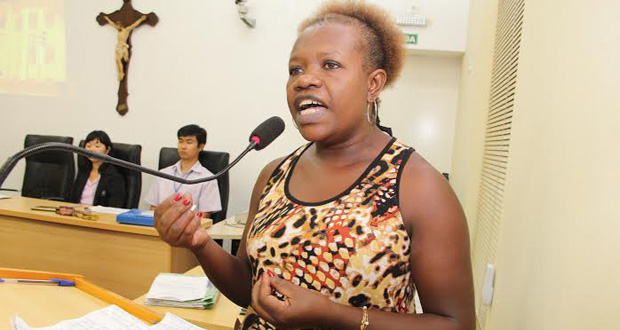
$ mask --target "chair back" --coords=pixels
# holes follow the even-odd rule
[[[124,177],[126,192],[126,199],[124,204],[124,208],[138,208],[140,198],[142,183],[142,172],[132,170],[117,165],[118,172]],[[141,166],[141,145],[118,143],[113,142],[110,156],[136,164]],[[78,155],[78,170],[85,170],[87,160],[85,156]],[[80,147],[84,147],[86,141],[82,140],[80,142]]]
[[[59,200],[65,200],[69,197],[75,174],[75,166],[73,153],[65,151],[46,151],[30,156],[26,157],[26,165],[22,189],[22,196],[37,198]],[[49,142],[57,142],[69,144],[73,143],[73,137],[37,135],[27,135],[24,144],[25,148],[39,144]]]
[[[202,166],[206,168],[211,172],[215,174],[224,168],[229,165],[229,153],[214,151],[201,151],[199,155],[199,160]],[[222,209],[221,211],[211,214],[211,219],[216,223],[226,218],[229,196],[229,173],[226,173],[217,179]],[[160,149],[159,164],[159,169],[165,168],[174,164],[180,160],[177,148],[164,147]]]

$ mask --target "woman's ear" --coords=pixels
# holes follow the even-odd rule
[[[111,147],[106,147],[106,154],[109,154],[111,150]]]
[[[385,70],[381,69],[377,69],[370,73],[369,78],[369,82],[368,87],[369,85],[367,96],[367,102],[370,103],[377,99],[379,95],[384,87],[387,80],[387,74]]]

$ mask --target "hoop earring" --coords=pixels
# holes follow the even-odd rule
[[[367,119],[370,125],[372,126],[376,125],[377,121],[378,113],[378,104],[376,100],[372,102],[367,103]]]

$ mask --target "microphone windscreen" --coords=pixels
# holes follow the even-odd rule
[[[281,118],[277,116],[273,116],[262,123],[257,127],[253,131],[250,136],[250,141],[256,141],[257,143],[256,150],[260,150],[264,148],[270,144],[274,140],[284,131],[285,126],[284,122]]]

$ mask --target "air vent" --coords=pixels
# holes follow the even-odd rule
[[[480,304],[482,300],[480,295],[487,265],[495,263],[497,245],[502,221],[504,187],[508,168],[511,131],[515,99],[520,47],[524,8],[524,0],[500,0],[496,27],[491,86],[486,127],[481,180],[479,194],[476,227],[473,244],[473,264],[476,293],[476,301]],[[484,316],[480,314],[480,305],[478,309],[480,324],[484,327]]]

